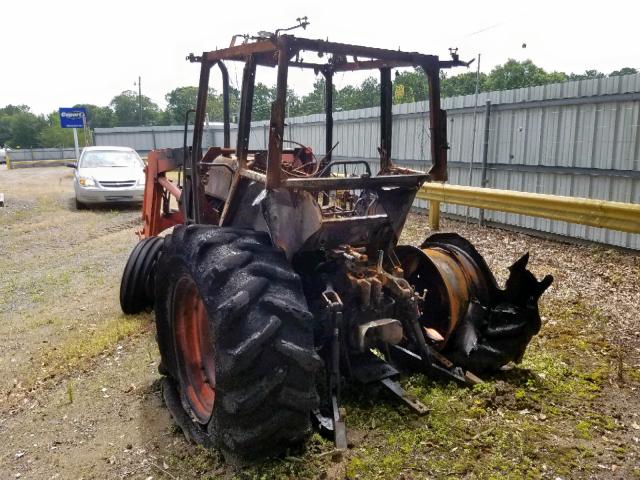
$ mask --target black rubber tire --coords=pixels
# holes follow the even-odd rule
[[[75,204],[76,210],[86,210],[87,206],[83,203],[77,200],[77,197],[75,200]]]
[[[187,437],[208,447],[219,448],[229,463],[244,464],[282,454],[290,447],[301,444],[310,434],[310,413],[319,403],[314,374],[324,364],[314,349],[311,314],[308,310],[299,276],[293,272],[283,253],[274,247],[266,233],[231,228],[193,225],[176,227],[173,234],[167,236],[158,266],[155,303],[157,335],[163,369],[167,376],[164,383],[164,398],[174,418]],[[196,286],[205,306],[215,365],[215,401],[210,419],[205,425],[198,422],[184,394],[180,379],[173,319],[174,311],[173,298],[176,285],[185,276],[189,276]]]
[[[155,288],[155,274],[157,262],[160,256],[164,239],[161,237],[150,237],[140,241],[134,248],[130,255],[123,272],[120,289],[120,303],[122,311],[126,314],[135,314],[140,312],[153,306],[154,302]]]

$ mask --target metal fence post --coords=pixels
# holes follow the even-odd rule
[[[481,187],[486,187],[488,182],[487,181],[487,171],[488,155],[489,139],[490,123],[491,105],[491,101],[487,99],[486,103],[485,114],[484,136],[483,145],[482,160],[481,183]],[[484,224],[484,209],[480,209],[479,214],[479,223],[482,227]]]
[[[429,203],[428,216],[429,214],[429,223],[430,229],[435,231],[439,231],[440,209],[440,202],[438,201],[430,200]]]

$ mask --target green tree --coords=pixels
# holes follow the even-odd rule
[[[186,86],[184,87],[177,87],[165,95],[165,99],[167,103],[166,112],[166,118],[165,123],[176,125],[183,124],[185,119],[186,112],[190,109],[195,109],[197,101],[198,88],[193,86]]]
[[[393,84],[394,87],[393,92],[394,103],[409,103],[428,100],[428,80],[422,69],[417,68],[412,71],[405,71],[396,74]]]
[[[76,104],[73,108],[85,108],[87,112],[87,125],[91,128],[107,128],[115,126],[114,111],[108,106],[99,106],[92,104]]]
[[[115,121],[115,126],[128,126],[147,125],[157,125],[161,119],[161,112],[157,105],[149,97],[142,95],[141,99],[142,109],[142,113],[140,116],[140,111],[138,94],[130,90],[127,90],[111,99],[110,106],[114,113]]]
[[[35,148],[41,146],[39,135],[42,130],[47,124],[43,116],[37,116],[30,112],[18,112],[10,117],[10,139],[6,142],[8,146],[15,147],[28,148],[32,147]]]
[[[475,94],[476,84],[478,80],[476,72],[466,72],[451,77],[447,77],[446,74],[441,76],[441,95],[444,97],[448,97]],[[487,75],[481,72],[479,76],[479,80],[478,91],[486,91]]]
[[[615,70],[608,75],[610,76],[617,76],[633,74],[637,74],[638,70],[634,68],[630,67],[624,67],[618,70]]]
[[[313,90],[300,98],[295,115],[310,115],[324,112],[325,92],[325,79],[322,77],[316,79],[313,86]],[[335,95],[335,86],[334,88],[334,97]]]
[[[69,147],[74,145],[73,130],[69,128],[62,128],[60,125],[60,118],[58,112],[52,112],[47,117],[46,124],[39,134],[39,142],[42,147]]]
[[[168,124],[177,125],[184,124],[186,112],[190,109],[195,109],[197,102],[198,87],[192,86],[186,86],[184,87],[177,87],[165,95],[165,99],[167,103],[167,107],[164,113],[163,123]],[[210,88],[208,93],[207,104],[207,111],[210,121],[214,121],[218,122],[223,121],[223,97],[222,93],[217,93],[215,89]],[[231,120],[237,115],[239,104],[239,93],[237,89],[230,87],[229,92],[229,108]],[[193,114],[190,118],[190,123],[193,123]]]
[[[260,82],[257,82],[254,87],[254,92],[252,114],[252,121],[259,121],[269,119],[271,111],[271,103],[275,100],[276,92],[276,86],[268,86]]]
[[[587,70],[582,74],[578,74],[572,73],[568,75],[567,80],[581,80],[590,79],[603,78],[607,76],[605,74],[596,70]]]
[[[510,58],[505,64],[497,66],[491,71],[484,85],[484,89],[489,90],[504,90],[561,82],[567,80],[567,75],[561,72],[547,72],[543,69],[535,65],[531,60],[527,60],[520,62]]]

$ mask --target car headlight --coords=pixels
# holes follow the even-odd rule
[[[79,177],[79,184],[84,187],[88,187],[97,185],[94,179],[90,177],[81,177],[83,176]]]

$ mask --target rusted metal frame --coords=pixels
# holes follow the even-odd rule
[[[268,39],[227,48],[203,53],[200,61],[204,63],[209,63],[216,62],[220,60],[231,60],[244,61],[249,56],[261,53],[274,52],[277,48],[275,43],[270,39]],[[195,57],[193,61],[198,61]]]
[[[435,67],[426,64],[422,66],[428,78],[429,92],[430,139],[431,141],[431,149],[432,165],[428,173],[432,181],[445,181],[448,179],[447,172],[447,152],[448,146],[446,136],[446,112],[441,110],[440,97],[440,87],[439,70],[436,56]]]
[[[265,174],[255,171],[247,169],[243,169],[239,171],[239,175],[244,178],[246,178],[253,181],[261,183],[266,183],[266,178],[267,178]]]
[[[337,64],[332,67],[334,72],[338,72],[377,69],[407,67],[416,66],[414,62],[399,60],[368,60],[366,61],[349,62]]]
[[[181,196],[182,192],[178,187],[164,176],[160,176],[158,179],[158,183],[167,191],[172,195],[179,201]]]
[[[226,66],[221,60],[217,64],[220,69],[222,77],[223,89],[222,95],[223,97],[223,144],[224,148],[230,148],[230,117],[229,94],[229,74]]]
[[[388,171],[391,166],[392,129],[392,92],[391,69],[386,67],[380,69],[380,74],[381,82],[380,89],[381,137],[380,170],[383,172]]]
[[[142,217],[144,222],[142,231],[138,232],[141,238],[146,238],[156,235],[163,230],[178,223],[184,223],[183,217],[180,212],[168,212],[162,213],[161,209],[164,192],[164,188],[161,181],[165,179],[165,172],[178,169],[183,164],[183,159],[175,154],[183,155],[182,149],[163,149],[150,152],[147,164],[145,168],[145,174],[146,180],[143,201]]]
[[[289,36],[283,36],[278,39],[278,63],[276,93],[276,97],[271,109],[270,127],[268,148],[267,163],[266,189],[274,189],[279,187],[281,182],[281,159],[286,109],[287,79],[288,75],[288,65],[291,53],[289,46]]]
[[[333,143],[333,71],[327,70],[323,72],[325,80],[325,127],[326,131],[325,140],[325,156],[323,162],[319,167],[319,171],[323,171],[325,167],[331,163]],[[328,195],[323,195],[323,205],[328,205],[329,201]]]
[[[256,66],[255,60],[253,56],[249,56],[245,64],[243,75],[239,121],[238,126],[237,149],[237,157],[240,168],[245,168],[249,143],[250,128],[253,99],[253,95],[255,82]]]
[[[337,178],[335,177],[298,178],[288,178],[282,180],[281,185],[286,188],[297,189],[301,189],[313,191],[324,190],[341,190],[386,187],[415,187],[419,186],[427,179],[427,175],[423,174],[405,174],[401,175],[381,175],[370,178],[356,177]]]
[[[206,111],[210,70],[212,65],[202,61],[194,125],[194,129],[191,154],[190,159],[185,170],[185,187],[189,189],[189,192],[199,192],[200,178],[197,166],[201,158],[201,151],[204,123]],[[186,198],[190,200],[193,204],[185,203],[185,220],[189,223],[200,223],[201,218],[200,211],[199,196],[189,193]]]
[[[338,63],[316,63],[300,61],[289,61],[289,67],[296,68],[310,69],[323,73],[329,70],[336,72],[340,72],[364,70],[373,70],[387,67],[392,68],[417,66],[413,62],[388,60],[367,60],[363,61],[357,61]],[[256,62],[260,65],[272,67],[276,66],[276,61],[271,57],[261,54]]]
[[[426,65],[430,69],[438,69],[438,56],[426,55],[414,52],[406,52],[347,44],[345,44],[302,38],[289,37],[292,49],[338,54],[349,55],[380,60],[395,61],[403,61],[414,65]]]

